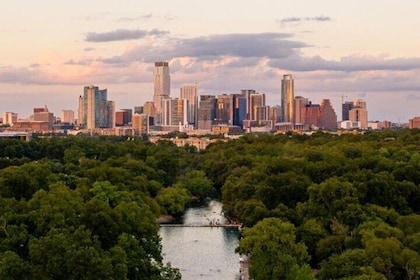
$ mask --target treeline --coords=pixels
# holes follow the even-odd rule
[[[161,215],[181,216],[191,197],[199,198],[221,195],[226,216],[244,225],[238,251],[251,256],[250,272],[253,279],[418,279],[420,270],[420,134],[417,129],[397,131],[371,132],[361,135],[337,135],[317,133],[311,136],[291,134],[281,135],[246,135],[237,140],[212,144],[203,152],[190,146],[179,148],[165,140],[152,145],[149,141],[112,137],[72,137],[45,139],[34,139],[28,142],[0,139],[0,279],[181,279],[178,270],[162,263],[161,247],[156,220]]]
[[[161,247],[156,220],[162,214],[177,216],[182,214],[191,196],[202,197],[210,195],[214,192],[212,182],[206,178],[204,172],[193,168],[195,150],[190,147],[181,149],[166,141],[155,144],[139,140],[129,141],[125,138],[101,137],[68,137],[48,139],[34,139],[29,142],[7,139],[0,140],[0,279],[180,279],[181,275],[178,270],[162,263]]]
[[[420,141],[420,132],[404,130],[399,132],[387,131],[381,133],[373,132],[362,135],[336,135],[317,133],[311,136],[289,134],[276,136],[248,135],[236,141],[211,146],[204,153],[200,166],[221,190],[224,208],[227,215],[241,222],[245,226],[238,251],[251,256],[250,272],[253,279],[372,279],[418,279],[420,271]]]

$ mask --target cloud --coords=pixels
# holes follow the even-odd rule
[[[304,22],[325,22],[333,20],[329,17],[327,16],[318,16],[314,17],[289,17],[278,20],[275,21],[283,26],[289,24],[296,24]]]
[[[303,56],[303,49],[312,47],[303,42],[294,39],[292,33],[233,33],[185,38],[170,36],[152,36],[146,40],[127,43],[125,51],[117,55],[106,57],[95,57],[95,53],[86,53],[81,57],[51,59],[51,66],[44,62],[37,67],[14,68],[9,66],[0,68],[0,83],[35,84],[101,84],[152,83],[153,64],[155,61],[166,60],[170,62],[171,78],[173,88],[196,81],[200,83],[202,89],[207,91],[228,90],[234,91],[246,87],[253,88],[267,92],[278,92],[282,74],[289,73],[295,76],[297,92],[304,96],[305,92],[324,91],[352,91],[356,92],[385,91],[420,91],[420,57],[398,57],[394,58],[383,55],[374,56],[360,55],[348,55],[336,60],[326,59],[319,56]],[[161,30],[149,30],[147,34],[160,34]]]
[[[152,18],[153,16],[153,14],[151,13],[147,14],[146,14],[134,17],[122,17],[117,20],[119,22],[132,22],[137,21],[148,20]]]
[[[137,29],[132,30],[126,29],[118,29],[116,30],[102,33],[90,32],[85,36],[85,41],[90,42],[104,42],[117,41],[130,40],[144,38],[148,36],[156,36],[165,35],[169,33],[168,31],[164,31],[156,29],[150,31]]]
[[[420,69],[420,57],[402,58],[388,58],[384,56],[351,55],[340,58],[340,60],[326,60],[319,56],[305,57],[298,55],[292,55],[288,57],[280,59],[274,59],[269,62],[270,66],[294,71],[315,71],[319,70],[351,72],[358,71],[374,71],[387,70],[391,71]]]
[[[240,33],[232,34],[220,34],[183,39],[181,38],[174,38],[161,42],[144,42],[126,51],[121,55],[103,59],[102,62],[115,64],[128,63],[135,61],[151,62],[164,59],[165,60],[182,57],[195,57],[201,60],[209,61],[214,59],[219,60],[226,56],[248,58],[260,58],[264,57],[277,58],[285,58],[301,49],[309,46],[304,43],[290,39],[293,34],[283,33],[250,33],[246,34]]]

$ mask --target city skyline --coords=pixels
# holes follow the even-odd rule
[[[253,89],[266,94],[267,103],[273,106],[281,104],[281,80],[283,75],[292,74],[295,81],[295,96],[302,96],[319,104],[323,98],[330,99],[338,115],[341,116],[341,95],[347,96],[345,101],[364,99],[369,105],[369,120],[386,120],[406,122],[411,118],[419,115],[420,93],[420,40],[416,28],[420,23],[417,12],[420,8],[420,2],[415,0],[399,1],[356,1],[339,3],[325,0],[310,3],[302,0],[291,3],[284,1],[216,1],[200,3],[185,0],[166,3],[159,2],[127,0],[119,3],[93,0],[88,3],[77,1],[69,2],[36,3],[32,1],[3,3],[0,34],[4,40],[0,54],[0,112],[13,111],[24,117],[30,114],[32,107],[47,105],[56,115],[63,109],[77,110],[77,98],[85,85],[94,84],[108,89],[110,98],[116,102],[116,109],[131,107],[153,100],[153,62],[168,61],[171,69],[171,91],[176,94],[182,86],[197,83],[201,94],[239,93],[241,89]],[[23,13],[22,6],[31,13]]]

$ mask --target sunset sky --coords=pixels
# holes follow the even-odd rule
[[[198,82],[200,94],[238,93],[242,89],[253,89],[266,94],[268,105],[280,105],[281,79],[284,74],[292,74],[295,80],[295,96],[305,96],[315,103],[320,103],[322,98],[330,98],[341,121],[341,95],[346,100],[364,99],[367,103],[370,120],[386,120],[407,122],[409,118],[420,115],[420,0],[363,0],[343,1],[321,0],[316,1],[300,0],[223,0],[202,1],[194,0],[151,1],[133,0],[63,0],[59,1],[3,0],[0,6],[0,115],[5,111],[18,112],[20,117],[30,116],[33,107],[46,106],[58,116],[62,109],[77,110],[78,97],[83,91],[83,86],[92,84],[108,90],[108,99],[116,101],[116,109],[133,108],[153,98],[153,63],[159,60],[169,61],[171,74],[171,97],[179,97],[179,87]]]

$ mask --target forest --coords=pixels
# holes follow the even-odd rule
[[[318,132],[310,136],[290,133],[279,135],[245,135],[237,140],[219,141],[201,152],[190,146],[180,148],[165,139],[154,145],[145,139],[133,139],[97,136],[91,137],[75,136],[44,138],[36,137],[27,142],[10,139],[0,139],[0,279],[182,279],[179,270],[162,261],[157,219],[162,215],[180,217],[193,198],[218,197],[223,202],[225,215],[230,219],[243,225],[237,252],[250,255],[250,274],[253,279],[420,279],[420,130],[387,131],[367,132],[362,135],[337,135]]]

